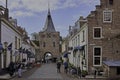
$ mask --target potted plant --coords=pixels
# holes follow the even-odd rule
[[[82,70],[82,77],[85,77],[88,73],[86,70]]]

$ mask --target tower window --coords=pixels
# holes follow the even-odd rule
[[[55,47],[55,42],[53,42],[53,47]]]
[[[43,47],[47,46],[46,45],[45,41],[44,43],[43,41]]]
[[[113,0],[109,0],[109,4],[112,5],[113,5]]]

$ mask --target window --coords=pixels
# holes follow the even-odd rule
[[[94,55],[96,56],[100,56],[101,55],[101,51],[100,48],[95,48],[94,52],[95,50]]]
[[[94,57],[94,65],[100,65],[100,57]]]
[[[43,47],[47,46],[46,45],[45,41],[44,43],[43,41]]]
[[[94,33],[94,38],[101,38],[101,28],[96,27],[95,29],[94,27],[94,32],[93,35]]]
[[[101,47],[94,47],[94,56],[93,54],[94,58],[94,61],[93,59],[94,63],[94,66],[100,66],[102,61],[101,58],[102,60],[101,51]]]
[[[17,49],[17,37],[15,35],[15,49]]]
[[[107,10],[103,11],[103,22],[112,22],[112,11],[110,10]]]
[[[53,47],[55,47],[55,42],[53,42]]]
[[[20,38],[19,41],[19,49],[21,45],[20,44]]]
[[[80,45],[80,36],[78,34],[78,45]]]
[[[85,33],[86,32],[82,31],[83,35],[83,39],[82,42],[86,41],[85,40]]]
[[[113,5],[113,0],[109,0],[109,4],[112,5]]]

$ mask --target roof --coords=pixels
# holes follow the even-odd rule
[[[46,19],[45,26],[44,25],[43,31],[52,32],[56,32],[56,31],[54,27],[54,26],[50,12],[50,10],[48,10],[48,14]]]
[[[110,67],[120,67],[120,61],[103,61],[103,63]]]

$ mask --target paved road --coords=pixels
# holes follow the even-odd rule
[[[55,80],[54,79],[58,80],[56,79],[61,80],[62,78],[62,76],[58,73],[56,72],[56,68],[55,64],[43,64],[45,65],[41,66],[42,67],[36,70],[38,71],[36,71],[29,77],[27,78],[29,79],[33,79],[37,78],[41,79],[39,78],[46,79],[50,79],[53,80],[51,79]]]
[[[44,64],[39,68],[35,68],[25,72],[25,73],[22,74],[22,78],[14,77],[16,78],[10,79],[13,80],[77,80],[75,79],[74,79],[63,72],[63,68],[62,67],[61,73],[57,73],[56,66],[56,64],[52,63],[47,63],[49,64]]]
[[[103,79],[92,79],[94,78],[90,79],[86,79],[88,78],[84,79],[86,78],[79,79],[69,74],[64,73],[63,67],[62,65],[61,73],[57,73],[56,66],[56,64],[52,63],[47,63],[49,64],[44,64],[40,67],[38,67],[31,69],[27,71],[22,74],[22,78],[18,78],[17,76],[9,80],[105,80]]]

